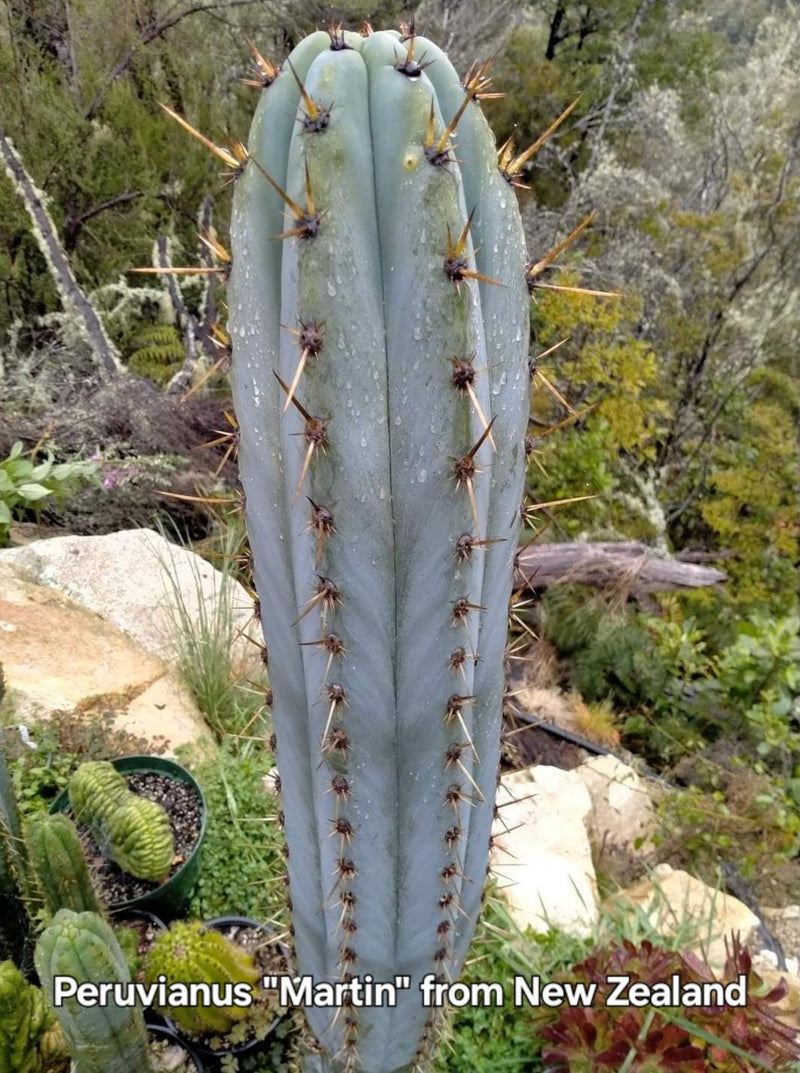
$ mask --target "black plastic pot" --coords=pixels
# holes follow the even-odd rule
[[[168,921],[180,916],[187,903],[200,871],[200,856],[206,830],[207,814],[205,800],[201,789],[191,774],[175,761],[166,758],[141,755],[134,755],[115,759],[110,762],[121,774],[154,773],[165,775],[191,786],[197,794],[200,804],[200,830],[194,848],[180,868],[161,885],[136,898],[112,904],[109,908],[114,913],[124,910],[143,910],[157,913]],[[64,790],[55,800],[49,810],[51,814],[66,811],[69,807],[68,791]]]
[[[154,913],[143,909],[133,908],[114,907],[110,911],[115,923],[124,924],[130,921],[143,921],[149,923],[159,932],[167,930],[167,925],[162,918]]]
[[[213,1062],[228,1055],[241,1056],[258,1053],[270,1043],[275,1030],[283,1017],[278,1015],[273,1021],[264,1037],[260,1039],[256,1038],[248,1041],[217,1049],[212,1048],[193,1038],[187,1040],[188,1045],[205,1061]],[[223,916],[206,921],[206,926],[222,932],[232,926],[255,928],[261,930],[266,937],[274,941],[274,932],[266,925],[250,918],[239,916]],[[175,1031],[181,1040],[186,1039],[177,1025]]]
[[[197,1073],[205,1073],[206,1067],[201,1058],[189,1044],[179,1036],[177,1032],[165,1022],[161,1024],[152,1024],[148,1023],[148,1032],[155,1037],[168,1040],[172,1043],[176,1044],[186,1051],[195,1066]]]
[[[112,924],[122,924],[139,921],[143,921],[149,924],[158,932],[163,932],[167,930],[167,925],[160,917],[145,910],[135,909],[123,909],[112,912]],[[145,1023],[150,1027],[169,1027],[172,1031],[174,1027],[170,1021],[164,1018],[150,1006],[144,1006],[144,1013]]]

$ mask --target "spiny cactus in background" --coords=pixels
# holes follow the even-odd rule
[[[221,995],[225,985],[243,983],[253,986],[260,977],[252,956],[216,931],[205,927],[201,922],[177,922],[156,938],[148,953],[145,968],[145,983],[155,983],[162,973],[168,986],[174,983],[202,983],[219,986]],[[190,1031],[207,1034],[222,1034],[228,1032],[236,1022],[247,1016],[247,1008],[243,1006],[218,1006],[204,1005],[172,1007],[162,1012],[167,1013],[180,1025]]]
[[[434,1011],[423,1008],[417,984],[429,973],[440,981],[457,978],[475,927],[485,879],[498,766],[507,618],[524,480],[528,398],[529,293],[566,240],[544,259],[527,266],[522,225],[513,189],[534,148],[516,157],[508,144],[499,152],[477,102],[491,94],[486,62],[460,80],[441,49],[413,33],[374,32],[366,25],[362,36],[335,28],[310,35],[295,48],[280,73],[256,52],[263,92],[247,146],[216,146],[168,108],[169,113],[224,161],[235,179],[231,258],[219,272],[228,279],[232,375],[247,523],[267,645],[298,972],[321,981],[410,977],[394,1008],[307,1009],[327,1069],[383,1073],[425,1063],[435,1034]]]
[[[123,775],[108,761],[87,761],[79,766],[70,778],[68,789],[70,804],[78,822],[92,823],[102,820],[131,795],[127,783]]]
[[[74,997],[64,998],[54,1012],[65,1034],[76,1073],[149,1073],[153,1069],[141,1005],[119,1006],[111,993],[105,1005],[81,1006]],[[52,1006],[55,993],[54,978],[60,976],[73,977],[79,983],[130,983],[128,965],[109,924],[94,913],[77,913],[64,909],[59,911],[36,943],[35,962],[44,992]]]
[[[108,762],[99,761],[82,764],[73,775],[69,785],[70,802],[77,819],[89,824],[116,864],[131,875],[154,882],[162,880],[168,875],[174,855],[174,842],[169,816],[160,804],[130,792],[124,777]]]
[[[27,837],[30,866],[48,914],[53,915],[60,909],[68,908],[78,912],[88,911],[100,912],[100,904],[92,886],[88,867],[76,828],[70,819],[63,814],[39,817],[28,826]]]
[[[0,1070],[4,1073],[49,1073],[66,1069],[68,1054],[63,1033],[53,1013],[48,1007],[41,990],[27,982],[21,973],[11,961],[0,962]]]

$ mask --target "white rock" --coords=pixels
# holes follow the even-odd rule
[[[753,964],[756,969],[763,968],[768,968],[774,970],[778,970],[778,956],[774,951],[767,949],[760,949],[753,957]]]
[[[730,940],[732,933],[738,932],[744,945],[749,942],[751,934],[760,922],[750,909],[736,898],[708,886],[700,880],[684,871],[670,868],[669,872],[654,876],[611,896],[605,904],[608,911],[617,916],[644,914],[649,920],[650,926],[660,935],[669,936],[681,933],[687,936],[687,942],[716,970],[724,965],[726,954],[725,942]]]
[[[13,723],[26,725],[31,742],[36,743],[36,722],[67,712],[90,713],[114,712],[116,726],[146,738],[163,737],[170,749],[211,734],[192,697],[166,662],[144,649],[129,636],[62,593],[32,581],[30,575],[0,559],[0,659],[8,691],[2,707]]]
[[[645,782],[634,769],[612,755],[602,755],[589,760],[576,769],[586,785],[592,800],[592,811],[588,819],[589,831],[598,846],[635,849],[653,833],[655,822],[653,804]]]
[[[585,820],[591,809],[591,799],[582,778],[574,771],[539,765],[504,776],[498,791],[499,818],[495,823],[492,863],[516,923],[523,929],[530,925],[535,932],[545,932],[552,926],[580,937],[589,935],[598,917],[596,881]]]
[[[163,659],[174,658],[179,628],[178,609],[182,604],[187,615],[194,623],[224,621],[225,601],[230,606],[235,630],[244,631],[260,643],[262,634],[252,619],[253,602],[240,584],[231,578],[225,586],[225,576],[195,553],[172,544],[152,530],[136,529],[97,536],[67,536],[34,542],[24,547],[0,551],[0,562],[25,570],[32,580],[62,592],[89,611],[112,623],[148,652]],[[257,659],[257,649],[240,637],[236,645],[237,656],[246,661]]]

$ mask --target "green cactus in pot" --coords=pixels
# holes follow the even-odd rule
[[[253,988],[259,977],[253,956],[227,939],[220,933],[197,922],[179,922],[157,937],[148,953],[145,969],[145,981],[150,984],[163,978],[167,985],[192,983],[215,985],[220,994],[224,994],[226,985],[246,984]],[[167,1007],[162,1012],[169,1015],[181,1027],[197,1034],[225,1034],[239,1021],[247,1016],[247,1006],[198,1004]]]
[[[130,975],[126,960],[109,924],[95,913],[61,909],[36,944],[35,963],[45,993],[66,1038],[76,1073],[151,1073],[153,1068],[141,1004],[119,1005],[111,994],[102,1004],[85,1004],[76,994],[58,999],[59,978],[68,978],[78,984],[78,993],[82,984],[130,984]]]
[[[38,816],[29,826],[27,832],[28,855],[36,886],[42,897],[45,909],[52,917],[59,909],[68,908],[78,912],[86,911],[101,912],[101,907],[91,882],[89,870],[75,825],[65,814]]]
[[[64,1037],[56,1018],[48,1007],[41,991],[27,981],[12,961],[0,962],[0,1069],[5,1073],[53,1073],[65,1070],[68,1062],[68,1054]]]

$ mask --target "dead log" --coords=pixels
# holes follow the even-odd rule
[[[590,543],[549,543],[521,548],[517,556],[516,587],[544,588],[557,584],[577,583],[605,590],[626,590],[635,598],[650,593],[712,586],[727,580],[727,575],[714,567],[659,556],[647,545],[634,541]]]

